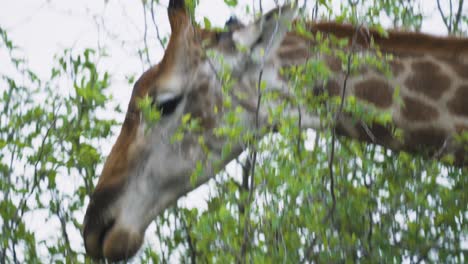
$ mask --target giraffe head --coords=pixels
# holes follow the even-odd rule
[[[241,118],[247,128],[254,126],[256,100],[255,96],[259,72],[264,70],[266,75],[274,66],[275,54],[288,28],[288,21],[292,21],[295,11],[290,5],[272,11],[250,25],[244,26],[233,20],[228,23],[229,32],[217,33],[200,30],[193,26],[183,0],[170,0],[168,11],[172,33],[167,49],[161,62],[144,73],[135,84],[129,104],[127,114],[119,136],[107,159],[95,190],[91,197],[84,221],[83,234],[87,253],[94,258],[106,258],[112,260],[119,260],[131,258],[141,246],[146,228],[155,217],[179,197],[194,188],[189,178],[198,162],[203,164],[204,176],[199,176],[196,185],[203,183],[217,172],[213,164],[221,159],[225,163],[239,154],[242,150],[241,144],[233,144],[230,156],[221,158],[221,152],[226,139],[213,136],[213,129],[219,125],[222,119],[222,83],[219,78],[219,73],[226,67],[230,68],[232,76],[236,80],[233,88],[251,95],[243,99],[233,100],[233,107],[239,106],[245,108]],[[161,111],[161,119],[155,124],[150,124],[143,119],[137,101],[146,96],[151,97],[153,104]],[[181,119],[188,114],[199,120],[202,127],[201,131],[185,133],[183,139],[175,141],[171,139],[181,125]],[[199,141],[200,136],[204,138],[203,148]],[[214,57],[223,57],[222,63]],[[271,77],[268,81],[278,85]]]

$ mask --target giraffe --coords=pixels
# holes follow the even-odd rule
[[[268,89],[281,93],[280,99],[290,96],[288,80],[278,73],[282,67],[302,64],[309,58],[317,56],[326,61],[333,73],[328,82],[319,82],[313,87],[303,87],[310,92],[352,96],[376,108],[392,112],[393,124],[404,132],[404,139],[395,138],[388,127],[376,124],[366,125],[354,121],[350,114],[339,115],[335,128],[341,135],[382,145],[394,150],[420,151],[427,148],[431,154],[453,154],[460,166],[467,166],[466,150],[467,146],[454,140],[456,134],[468,131],[468,39],[442,38],[413,33],[392,32],[385,39],[374,32],[332,23],[314,23],[309,31],[351,38],[363,53],[368,49],[371,37],[385,52],[394,53],[395,59],[390,62],[393,78],[371,68],[361,68],[359,74],[348,76],[346,90],[342,84],[347,77],[335,57],[311,53],[310,47],[314,45],[314,40],[288,31],[296,11],[290,4],[273,10],[246,27],[232,19],[228,24],[228,33],[203,30],[193,26],[183,0],[170,0],[168,10],[172,34],[162,61],[144,73],[135,84],[121,132],[108,157],[87,209],[83,226],[83,236],[87,254],[96,259],[122,260],[133,257],[141,246],[145,231],[152,219],[179,198],[214,176],[218,169],[240,154],[246,146],[240,142],[230,142],[232,146],[227,155],[222,152],[227,139],[214,135],[214,129],[222,123],[224,95],[218,73],[227,64],[235,81],[231,90],[248,95],[243,97],[232,96],[232,108],[242,108],[239,118],[247,130],[259,127],[273,129],[274,125],[268,122],[268,109],[279,105],[274,101],[257,106],[259,74]],[[138,97],[151,96],[154,106],[161,111],[161,119],[155,124],[150,125],[144,119],[137,105]],[[181,141],[171,142],[171,137],[180,126],[182,117],[188,113],[199,119],[203,130],[187,132]],[[323,129],[323,124],[316,113],[302,113],[302,128]],[[189,179],[198,161],[203,165],[204,175],[198,177],[194,184]],[[393,95],[396,86],[400,87],[403,104],[396,102]],[[206,55],[206,51],[223,58],[223,64]],[[297,109],[285,109],[285,115],[297,116]],[[204,147],[199,141],[200,136],[204,138]]]

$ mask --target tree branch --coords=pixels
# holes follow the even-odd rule
[[[346,91],[349,77],[351,73],[351,65],[353,57],[355,50],[355,46],[357,41],[357,37],[362,27],[361,25],[356,28],[352,41],[350,51],[347,57],[347,65],[345,77],[343,84],[343,87],[341,95],[341,99],[339,108],[334,117],[334,124],[332,130],[331,152],[329,161],[328,165],[329,169],[330,185],[330,193],[332,200],[332,207],[324,220],[328,220],[331,216],[332,218],[336,207],[336,198],[334,189],[335,185],[333,164],[335,156],[336,132],[336,125],[338,124],[338,120],[341,116],[344,106]]]
[[[450,34],[451,30],[451,26],[449,21],[448,20],[448,19],[444,13],[444,12],[440,4],[440,0],[437,0],[437,4],[439,12],[441,16],[443,22],[447,28]]]
[[[143,37],[145,49],[144,52],[146,56],[147,61],[150,65],[152,64],[149,55],[149,49],[147,41],[147,36],[148,28],[147,23],[146,6],[146,1],[143,0],[141,1],[143,9],[144,25],[144,37]]]
[[[453,23],[454,23],[454,32],[457,32],[459,27],[460,21],[461,21],[464,2],[464,0],[459,0],[459,4],[458,9],[456,15],[456,17]]]
[[[162,48],[165,49],[165,42],[161,36],[160,34],[159,27],[158,27],[155,19],[154,10],[154,2],[156,2],[152,0],[151,3],[150,9],[152,21],[156,31],[156,35],[159,42]]]

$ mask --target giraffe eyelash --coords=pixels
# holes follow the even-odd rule
[[[166,94],[162,94],[158,96],[153,101],[153,103],[156,107],[161,113],[162,116],[167,116],[173,113],[177,108],[179,104],[182,100],[183,99],[183,95]]]

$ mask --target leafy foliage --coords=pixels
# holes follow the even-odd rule
[[[11,75],[1,74],[1,86],[5,88],[2,92],[0,122],[0,187],[1,241],[0,262],[29,263],[48,262],[43,256],[48,255],[50,260],[71,262],[83,261],[83,248],[72,248],[68,233],[80,233],[85,201],[94,188],[94,181],[99,165],[104,161],[98,143],[111,135],[112,128],[118,124],[114,120],[101,117],[98,112],[109,108],[109,99],[104,92],[109,85],[109,74],[97,71],[95,51],[88,49],[76,56],[71,50],[64,50],[62,55],[57,58],[57,65],[51,69],[50,78],[44,83],[29,69],[25,60],[15,56],[19,51],[12,43],[5,31],[1,30],[2,34],[0,46],[9,52],[9,62],[14,71]],[[38,240],[28,227],[34,223],[36,215],[44,215],[43,219],[36,219],[36,221],[45,221],[45,225],[56,225],[61,232],[45,240]]]

